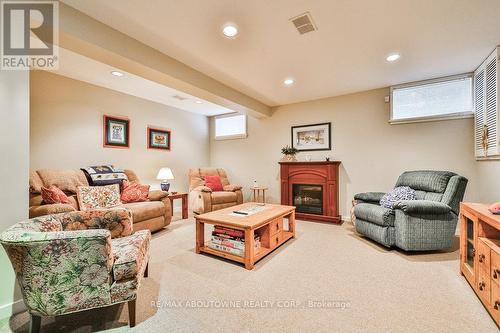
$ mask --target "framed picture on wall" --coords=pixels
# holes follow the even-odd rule
[[[130,121],[128,118],[113,116],[103,115],[103,143],[104,147],[119,148],[129,148],[130,144]]]
[[[327,123],[313,124],[309,125],[295,126],[291,127],[292,147],[300,151],[312,151],[331,150],[331,122]]]
[[[167,150],[168,152],[171,148],[171,131],[163,129],[149,127],[147,128],[148,138],[148,148],[151,149]]]

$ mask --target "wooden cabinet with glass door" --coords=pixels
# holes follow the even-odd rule
[[[477,295],[496,323],[500,325],[500,219],[500,215],[495,215],[489,212],[486,205],[471,203],[460,203],[460,271],[467,280]]]

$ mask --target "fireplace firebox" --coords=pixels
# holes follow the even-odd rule
[[[340,161],[312,161],[310,162],[280,162],[281,196],[281,204],[286,205],[292,205],[296,207],[296,219],[341,223],[338,207],[338,183],[339,179],[338,174]]]
[[[296,207],[296,212],[315,214],[322,215],[323,213],[323,188],[321,185],[299,184],[293,184],[293,202]]]

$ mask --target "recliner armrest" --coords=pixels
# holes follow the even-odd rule
[[[168,197],[169,193],[165,191],[159,190],[153,190],[148,192],[148,199],[151,201],[162,201],[163,198]]]
[[[440,202],[428,200],[403,200],[396,203],[393,208],[395,209],[399,209],[406,213],[411,214],[432,214],[439,215],[446,214],[451,212],[451,207],[446,204]]]
[[[382,192],[367,192],[363,193],[359,193],[354,196],[355,201],[356,200],[360,200],[366,202],[375,203],[379,203],[382,198],[386,193]]]
[[[234,192],[242,189],[242,186],[238,185],[230,184],[231,185],[227,185],[223,187],[224,192],[225,191]]]
[[[205,192],[211,193],[212,191],[212,189],[206,186],[199,186],[197,187],[192,189],[192,191]]]

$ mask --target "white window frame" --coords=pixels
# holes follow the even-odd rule
[[[248,118],[246,114],[236,113],[231,113],[227,114],[221,115],[214,117],[214,130],[213,132],[214,136],[214,140],[223,140],[242,139],[247,138],[248,134]],[[245,127],[245,133],[243,134],[228,135],[222,136],[217,136],[216,133],[217,132],[216,125],[217,119],[233,117],[235,116],[244,116],[245,120],[244,129]]]
[[[473,73],[466,73],[457,75],[449,76],[433,79],[419,81],[392,86],[391,85],[390,92],[390,117],[389,124],[402,124],[409,123],[424,122],[448,120],[470,118],[474,118],[474,82]],[[398,89],[405,88],[422,86],[437,83],[462,79],[466,79],[467,77],[472,79],[471,83],[472,85],[471,93],[472,107],[470,112],[461,112],[438,115],[419,117],[396,119],[396,121],[393,117],[393,92]]]

